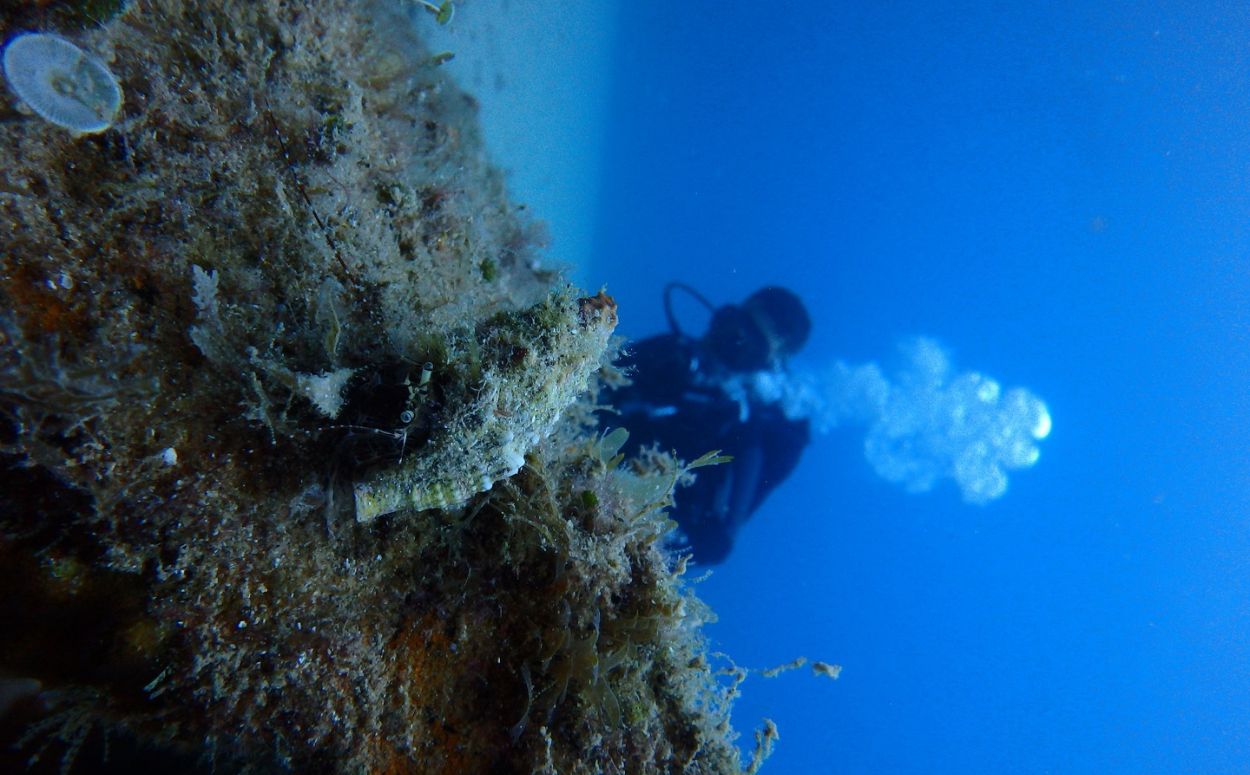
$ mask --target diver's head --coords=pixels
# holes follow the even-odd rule
[[[757,371],[776,366],[800,350],[808,338],[811,325],[807,311],[798,297],[789,290],[776,286],[767,286],[749,296],[741,305],[726,305],[715,310],[703,341],[710,354],[727,369],[740,372]]]

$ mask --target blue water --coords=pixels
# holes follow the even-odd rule
[[[904,336],[933,335],[949,348],[957,368],[978,369],[1043,397],[1055,421],[1036,467],[1014,473],[1006,496],[985,506],[967,505],[951,482],[915,495],[878,479],[862,455],[863,432],[849,427],[815,438],[799,468],[742,531],[734,555],[698,588],[720,614],[711,640],[745,667],[769,667],[802,655],[844,665],[837,682],[802,671],[747,681],[734,718],[746,737],[765,715],[777,721],[782,738],[766,772],[861,772],[1250,772],[1250,136],[1250,10],[1240,3],[1070,4],[1024,9],[1013,4],[673,2],[622,2],[594,271],[621,303],[623,333],[640,337],[663,329],[660,288],[667,279],[687,281],[718,302],[737,301],[767,282],[795,288],[810,305],[816,330],[800,364],[887,361]]]

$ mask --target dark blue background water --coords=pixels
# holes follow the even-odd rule
[[[621,303],[623,332],[640,337],[663,328],[660,289],[669,278],[692,282],[717,301],[735,301],[765,283],[787,284],[807,298],[816,327],[804,364],[888,359],[903,335],[932,334],[950,347],[956,364],[1029,388],[1046,400],[1056,423],[1036,468],[1014,474],[1006,497],[985,507],[966,506],[950,482],[928,495],[909,495],[876,479],[861,453],[862,434],[849,428],[815,440],[799,468],[742,533],[733,557],[699,588],[722,618],[708,630],[715,644],[746,666],[767,667],[804,655],[844,665],[838,682],[802,671],[747,682],[735,719],[747,737],[763,715],[777,720],[782,738],[768,772],[1242,772],[1250,770],[1250,99],[1250,11],[1241,3],[1065,4],[1024,10],[1011,3],[841,3],[623,2],[596,270]]]

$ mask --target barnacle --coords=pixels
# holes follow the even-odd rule
[[[47,121],[79,133],[97,133],[107,130],[112,124],[122,102],[121,87],[113,75],[102,62],[67,40],[55,35],[39,33],[25,33],[13,39],[3,51],[3,68],[9,85],[22,101]]]

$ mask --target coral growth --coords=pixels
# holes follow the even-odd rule
[[[726,715],[736,680],[709,667],[698,628],[708,615],[661,546],[669,492],[685,470],[661,455],[622,462],[619,433],[597,439],[586,420],[616,312],[607,295],[580,298],[537,261],[536,228],[522,219],[481,150],[472,99],[449,83],[413,31],[414,3],[331,0],[316,3],[138,0],[131,3],[31,3],[0,16],[5,38],[27,29],[53,29],[107,64],[126,98],[108,131],[76,137],[19,110],[12,96],[0,109],[0,229],[0,592],[0,726],[6,771],[22,761],[93,756],[108,735],[115,767],[215,765],[229,769],[374,772],[722,772],[739,766]]]

